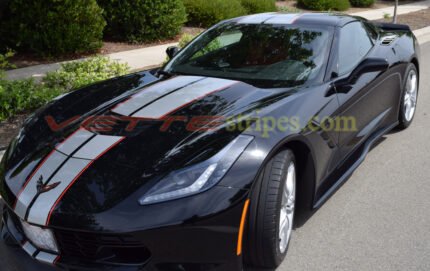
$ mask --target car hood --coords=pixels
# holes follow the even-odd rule
[[[128,199],[131,194],[155,183],[171,171],[209,158],[244,131],[229,129],[229,122],[234,121],[245,115],[273,104],[291,94],[291,89],[274,90],[257,88],[242,82],[223,79],[193,76],[177,76],[161,80],[145,72],[104,82],[81,89],[58,99],[39,111],[28,119],[17,138],[12,142],[1,165],[1,193],[5,201],[21,218],[38,225],[53,225],[64,213],[91,214],[103,212]]]

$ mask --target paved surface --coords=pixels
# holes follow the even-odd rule
[[[307,220],[305,224],[296,229],[293,235],[287,258],[278,271],[303,270],[309,271],[316,270],[370,270],[417,270],[426,271],[430,270],[430,131],[430,64],[430,43],[421,46],[422,51],[421,84],[416,115],[413,123],[407,130],[386,135],[382,142],[369,153],[366,159],[349,180],[339,189],[335,195]]]
[[[368,154],[367,158],[346,183],[312,216],[306,219],[300,219],[297,227],[294,232],[286,260],[277,271],[302,270],[306,271],[321,270],[370,270],[415,270],[426,271],[430,270],[430,132],[430,62],[430,43],[421,46],[422,54],[421,79],[418,107],[414,122],[410,128],[404,131],[389,134]],[[0,271],[48,271],[53,269],[32,262],[23,251],[6,248],[0,241]],[[18,257],[14,256],[18,252]]]
[[[158,65],[164,61],[166,57],[166,53],[165,52],[168,47],[177,45],[177,43],[170,43],[167,44],[132,50],[116,53],[105,55],[114,60],[116,60],[121,63],[127,63],[130,67],[132,71],[136,70],[140,70]],[[58,70],[63,62],[59,63],[47,64],[33,66],[17,69],[10,70],[6,72],[6,79],[13,80],[27,78],[35,78],[36,80],[42,78],[46,73]]]
[[[360,16],[366,18],[370,20],[375,20],[383,18],[387,13],[391,18],[394,14],[394,0],[393,2],[393,6],[379,9],[375,9],[361,12],[353,13],[352,15]],[[398,8],[397,14],[400,15],[418,11],[425,9],[427,9],[430,5],[430,0],[426,0],[428,1],[413,2],[405,5],[400,4]]]
[[[161,45],[139,49],[110,54],[109,57],[122,63],[128,63],[132,70],[141,70],[160,65],[165,60],[166,56],[165,52],[167,47],[177,45],[177,43],[171,43],[169,44]],[[54,64],[39,65],[18,69],[11,70],[6,72],[6,78],[12,80],[32,77],[38,79],[44,76],[48,72],[58,70],[61,63],[52,63]],[[394,6],[380,9],[375,9],[351,14],[366,18],[370,20],[382,19],[386,13],[392,15],[394,10]],[[403,5],[399,5],[398,12],[399,15],[417,11],[428,8],[430,7],[430,0],[422,1]],[[426,33],[430,33],[429,29]]]
[[[421,29],[415,30],[414,33],[418,40],[420,44],[424,44],[425,43],[430,42],[430,26]]]

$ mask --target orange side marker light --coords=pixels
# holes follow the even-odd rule
[[[243,235],[246,219],[248,209],[250,200],[248,198],[245,202],[242,213],[240,225],[238,236],[237,250],[237,254],[238,256],[241,255],[242,251],[242,247]]]

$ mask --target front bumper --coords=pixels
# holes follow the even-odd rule
[[[38,261],[33,260],[35,271],[40,262],[50,265],[53,270],[61,270],[58,268],[69,270],[124,270],[131,271],[143,270],[147,271],[156,270],[191,270],[195,271],[204,270],[242,270],[242,257],[236,254],[239,226],[247,191],[238,190],[231,194],[235,194],[235,200],[230,202],[230,206],[224,210],[208,217],[200,218],[196,213],[196,218],[173,225],[165,225],[139,231],[119,232],[98,232],[53,228],[60,250],[60,256],[40,251],[28,242],[20,229],[19,219],[15,215],[8,207],[4,207],[2,219],[2,239],[12,244],[12,240],[33,258]],[[20,255],[22,252],[17,249],[10,249],[14,251],[18,250]]]

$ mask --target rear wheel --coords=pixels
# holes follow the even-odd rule
[[[282,262],[286,255],[293,227],[293,223],[295,210],[296,188],[296,164],[294,155],[291,150],[284,150],[275,155],[272,159],[269,160],[259,178],[259,181],[252,194],[251,199],[250,215],[246,253],[245,258],[246,264],[256,267],[267,268],[275,268]]]
[[[418,73],[416,68],[414,64],[409,64],[406,74],[405,81],[403,89],[403,93],[400,106],[399,115],[399,129],[406,129],[412,123],[416,110],[417,101],[418,95]]]

